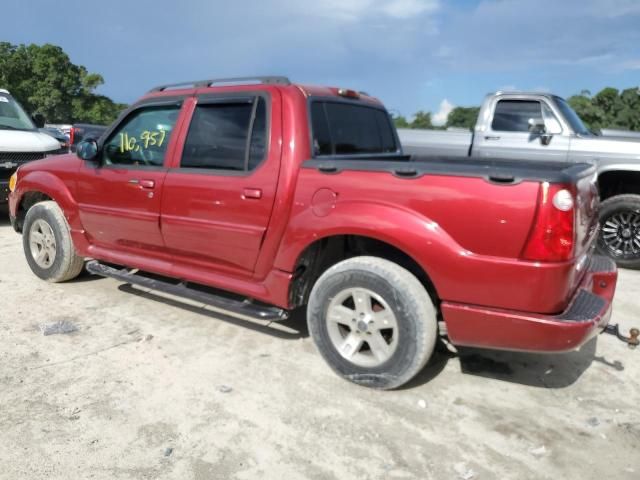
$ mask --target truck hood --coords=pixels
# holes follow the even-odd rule
[[[34,131],[8,130],[0,129],[0,152],[46,152],[59,149],[61,144],[49,135],[40,132]]]
[[[640,140],[623,137],[576,137],[572,138],[571,143],[570,152],[572,159],[580,161],[589,161],[593,162],[602,161],[618,161],[631,163],[640,168]]]

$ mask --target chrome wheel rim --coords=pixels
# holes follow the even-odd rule
[[[50,225],[45,221],[41,219],[36,219],[30,227],[29,236],[30,253],[33,259],[40,268],[46,269],[51,267],[55,260],[56,256],[56,242],[54,233]]]
[[[608,250],[613,256],[621,258],[635,258],[640,256],[640,212],[634,211],[624,211],[615,213],[607,218],[603,223],[601,236],[604,244]]]
[[[388,304],[381,296],[366,288],[350,288],[341,291],[331,300],[327,312],[326,321],[329,337],[334,347],[341,357],[356,365],[364,367],[376,367],[381,365],[393,356],[398,346],[398,338],[399,330],[396,316]]]

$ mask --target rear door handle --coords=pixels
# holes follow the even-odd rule
[[[500,137],[498,136],[485,136],[484,139],[487,140],[500,140]]]
[[[261,199],[262,197],[262,190],[257,188],[245,188],[243,191],[243,196],[242,194],[243,199]]]

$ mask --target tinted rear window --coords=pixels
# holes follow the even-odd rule
[[[341,102],[317,101],[312,103],[311,112],[314,156],[325,155],[380,154],[398,152],[389,116],[384,110]]]

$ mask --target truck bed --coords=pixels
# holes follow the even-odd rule
[[[585,222],[585,233],[580,235],[573,260],[547,264],[541,267],[522,260],[521,256],[535,217],[542,182],[559,183],[572,188],[581,181],[590,181],[595,171],[593,166],[585,164],[479,159],[404,157],[323,158],[304,161],[299,177],[291,224],[292,243],[299,230],[312,225],[319,231],[331,228],[324,222],[344,222],[357,230],[376,222],[378,240],[392,242],[402,240],[395,245],[425,266],[438,289],[438,294],[443,300],[549,314],[561,311],[580,280],[574,263],[586,254],[593,239],[591,229],[594,217],[591,212]],[[338,199],[330,216],[324,213],[324,197]],[[313,218],[309,217],[308,205],[319,205]],[[426,243],[422,231],[431,230],[433,237]],[[335,197],[315,194],[330,188]],[[526,278],[527,288],[523,288],[514,278]],[[395,222],[403,224],[402,234],[398,234]],[[465,271],[463,278],[454,272]],[[394,222],[382,221],[394,217]]]
[[[595,173],[595,167],[585,163],[533,161],[512,160],[504,159],[442,157],[414,155],[406,156],[390,157],[384,160],[372,157],[364,157],[355,159],[335,158],[314,159],[306,161],[303,166],[307,168],[315,168],[325,173],[338,173],[345,170],[387,172],[401,178],[417,178],[427,175],[439,175],[473,177],[480,177],[493,183],[512,184],[527,181],[558,183],[573,183]]]

